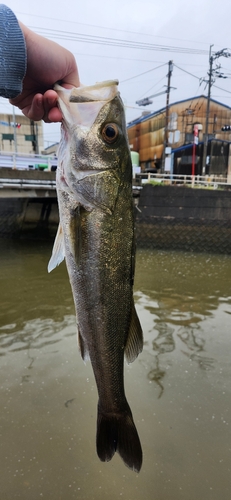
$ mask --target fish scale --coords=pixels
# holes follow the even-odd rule
[[[131,363],[142,350],[143,342],[142,331],[134,305],[133,294],[134,258],[135,253],[132,190],[132,168],[123,105],[114,82],[107,82],[90,87],[84,87],[67,91],[60,87],[56,87],[59,97],[59,105],[63,115],[62,135],[57,175],[57,191],[60,219],[60,224],[48,270],[50,271],[65,257],[76,310],[80,350],[83,359],[90,358],[99,394],[96,445],[99,458],[103,461],[109,461],[117,450],[127,466],[136,471],[140,470],[142,462],[142,451],[139,438],[125,394],[124,385],[124,357]]]

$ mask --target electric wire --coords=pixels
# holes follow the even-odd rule
[[[231,91],[227,90],[224,89],[217,86],[218,85],[213,85],[213,87],[223,91],[224,92],[231,94]]]
[[[76,24],[82,26],[86,26],[92,28],[102,29],[119,32],[142,36],[148,36],[154,38],[159,38],[184,42],[189,42],[189,40],[188,39],[184,39],[173,37],[168,37],[161,35],[155,35],[151,33],[136,32],[136,31],[127,30],[119,28],[116,28],[105,26],[79,22],[80,21],[65,20],[52,17],[38,15],[34,14],[30,14],[30,17],[34,17],[39,18],[46,19],[49,21],[57,21],[63,23],[63,22],[71,24]],[[190,40],[191,43],[202,44],[208,46],[208,42],[198,42],[198,40]],[[28,16],[28,12],[24,13],[17,11],[17,14],[21,15],[25,15]]]
[[[29,28],[47,37],[51,37],[53,39],[62,39],[72,41],[77,41],[86,43],[97,44],[101,45],[131,48],[144,50],[148,50],[166,52],[179,53],[199,55],[207,55],[207,51],[202,49],[163,45],[156,44],[129,40],[123,39],[117,39],[110,37],[105,37],[72,32],[68,32],[54,29],[29,26]]]
[[[77,52],[73,52],[73,55],[76,56],[92,57],[96,58],[102,58],[113,59],[121,61],[129,61],[145,63],[158,63],[162,61],[149,60],[145,59],[129,58],[122,57],[118,56],[114,56],[102,54],[82,53]],[[162,63],[162,65],[165,65],[167,63]]]
[[[167,65],[167,63],[166,63],[159,65],[159,66],[146,71],[134,76],[121,81],[120,82],[120,83],[124,83],[128,81],[136,78],[143,75],[158,69],[162,67]]]
[[[157,84],[155,84],[144,93],[142,94],[143,95],[138,98],[141,99],[146,95],[161,82],[166,78],[165,76],[163,77],[159,80],[157,80],[159,81],[155,83]],[[160,90],[161,91],[163,87],[163,85]]]
[[[200,80],[202,79],[185,70],[181,68],[174,63],[174,66],[181,70],[182,71],[199,80]],[[225,89],[218,86],[214,84],[213,83],[212,87],[216,88],[225,92],[231,94],[231,91]]]
[[[201,80],[200,78],[195,75],[191,73],[186,70],[183,69],[174,63],[174,66],[180,70],[199,80]]]

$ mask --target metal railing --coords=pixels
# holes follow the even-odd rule
[[[151,173],[141,172],[140,174],[136,174],[135,180],[139,182],[141,186],[142,185],[148,183],[152,184],[173,185],[185,185],[193,187],[210,187],[216,189],[219,187],[227,187],[231,186],[231,177],[227,179],[227,176],[217,175],[213,174],[209,175],[197,175],[193,176],[191,175],[173,174]]]
[[[8,168],[24,170],[36,169],[47,170],[51,170],[52,167],[57,167],[57,157],[45,155],[31,154],[8,153],[4,153],[0,152],[0,167],[3,168],[7,167]]]
[[[40,180],[18,179],[14,179],[0,178],[0,189],[16,189],[25,190],[38,189],[51,190],[55,190],[56,188],[56,184],[55,180]]]

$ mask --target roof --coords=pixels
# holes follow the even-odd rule
[[[128,123],[127,126],[128,129],[133,126],[133,125],[138,124],[156,116],[159,114],[165,113],[166,109],[166,106],[156,111],[151,113],[144,116],[142,116]],[[169,105],[169,107],[180,104],[185,102],[197,100],[201,98],[208,99],[208,97],[203,95],[199,95],[201,96],[197,96],[190,98],[189,98],[174,102]],[[221,106],[230,110],[231,112],[231,107],[220,102],[210,97],[210,101]]]

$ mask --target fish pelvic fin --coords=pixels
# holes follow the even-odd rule
[[[139,354],[143,349],[143,334],[139,319],[135,308],[134,301],[133,299],[132,303],[131,314],[131,319],[129,331],[127,341],[125,347],[125,353],[126,361],[129,363],[133,362]]]
[[[128,411],[118,414],[103,414],[98,407],[97,434],[96,442],[97,446],[97,453],[101,461],[110,461],[112,458],[115,452],[118,452],[127,467],[136,472],[140,471],[142,464],[142,450],[139,438],[132,416],[129,406],[128,407]]]
[[[65,257],[64,238],[64,237],[61,224],[59,224],[53,248],[52,253],[50,260],[48,264],[48,271],[49,273],[63,261]]]
[[[78,325],[78,339],[79,347],[82,359],[84,360],[82,361],[86,361],[90,359],[89,352],[85,343],[81,335],[81,333]]]

